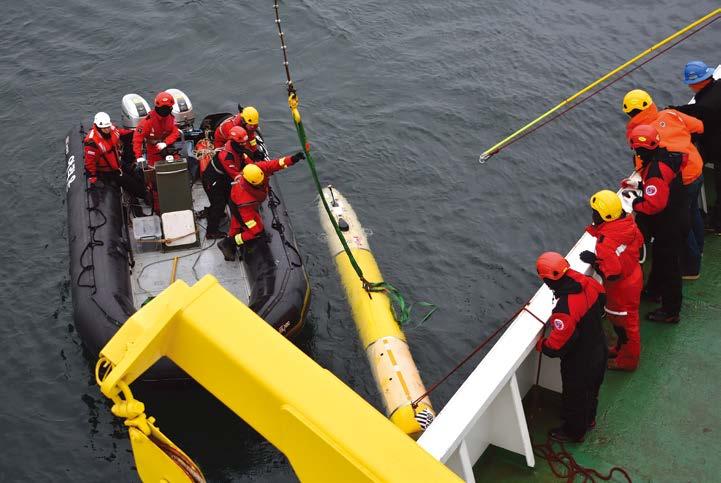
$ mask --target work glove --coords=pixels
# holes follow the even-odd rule
[[[142,169],[146,167],[146,158],[142,156],[141,156],[136,159],[136,164]]]
[[[621,188],[628,189],[638,189],[641,187],[641,183],[639,180],[635,180],[630,178],[626,178],[621,181],[620,186]]]
[[[167,144],[163,142],[160,142],[156,144],[156,148],[161,151],[167,147]]]
[[[305,159],[305,154],[302,152],[298,152],[292,156],[291,159],[294,164],[301,160]]]
[[[596,254],[588,250],[584,250],[584,251],[580,253],[579,258],[585,263],[593,265],[596,262],[597,258]]]

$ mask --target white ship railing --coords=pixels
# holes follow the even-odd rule
[[[534,316],[524,311],[519,314],[497,342],[446,405],[418,441],[420,445],[468,482],[475,482],[473,466],[491,444],[525,456],[528,467],[536,465],[522,403],[522,399],[536,382],[539,353],[535,351],[535,345],[541,333],[542,325]],[[543,356],[537,385],[561,393],[560,359]],[[554,305],[551,291],[544,284],[535,294],[526,308],[541,320],[547,320]],[[573,269],[590,275],[590,267],[579,259],[579,254],[585,250],[594,251],[596,239],[586,232],[566,256]],[[622,197],[625,211],[630,212],[629,200]],[[714,71],[714,78],[721,79],[721,65]],[[701,201],[705,207],[705,198]]]

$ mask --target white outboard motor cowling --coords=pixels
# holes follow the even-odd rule
[[[172,95],[175,101],[172,109],[172,113],[175,119],[175,123],[181,130],[192,129],[194,121],[194,113],[191,101],[180,89],[171,88],[164,90]]]
[[[149,114],[150,110],[150,106],[143,97],[137,94],[132,93],[124,95],[121,102],[121,115],[123,127],[130,129],[136,128],[140,120]]]

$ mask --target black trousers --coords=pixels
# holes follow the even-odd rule
[[[605,374],[607,358],[604,347],[604,356],[595,356],[593,361],[587,358],[590,354],[577,354],[581,357],[567,358],[561,358],[561,373],[563,390],[562,398],[561,418],[564,432],[575,438],[583,436],[596,416],[599,392]]]
[[[676,223],[658,223],[653,232],[654,240],[653,245],[651,270],[647,284],[647,291],[661,296],[663,310],[668,314],[676,315],[680,313],[682,302],[682,277],[681,258],[686,246],[685,230]]]
[[[120,172],[97,173],[97,178],[106,183],[115,184],[119,186],[125,191],[138,198],[145,198],[146,190],[143,180],[132,172],[123,170],[122,176]]]
[[[228,202],[231,188],[230,180],[226,175],[217,173],[212,166],[208,166],[202,176],[203,186],[209,200],[210,204],[207,217],[208,222],[206,232],[215,232],[219,231],[219,224]]]

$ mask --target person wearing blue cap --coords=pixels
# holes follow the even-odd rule
[[[713,163],[717,197],[710,222],[710,226],[717,234],[721,234],[721,81],[715,80],[713,76],[714,70],[701,61],[691,61],[686,64],[684,71],[684,81],[695,94],[695,103],[673,107],[672,108],[699,119],[704,123],[704,131],[697,139],[700,152],[705,163]],[[703,241],[703,236],[697,238]],[[698,203],[696,198],[693,202]]]

